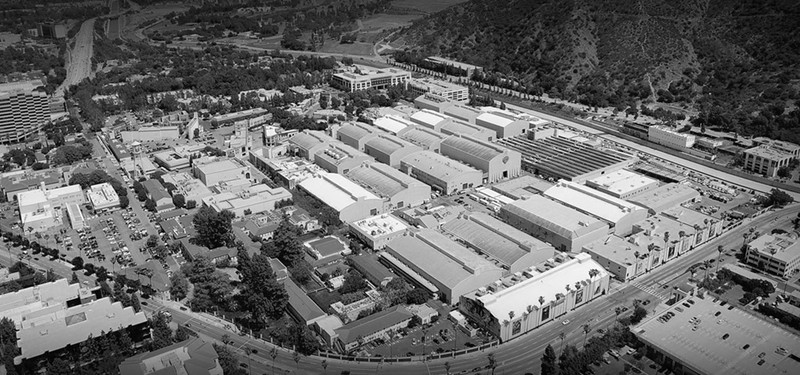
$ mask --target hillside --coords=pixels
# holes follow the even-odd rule
[[[546,93],[592,106],[637,107],[639,103],[658,101],[701,111],[695,123],[731,129],[747,134],[767,135],[800,141],[800,111],[796,110],[800,80],[800,3],[794,0],[642,0],[636,2],[619,0],[475,0],[449,8],[419,21],[397,35],[424,55],[438,54],[486,67],[490,73],[482,79],[492,82],[515,81],[532,93]]]

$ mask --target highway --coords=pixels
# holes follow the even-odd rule
[[[93,18],[83,22],[79,31],[74,38],[74,48],[67,51],[66,62],[66,78],[56,91],[54,95],[58,97],[63,97],[64,91],[71,86],[79,83],[90,76],[92,68],[91,58],[93,54],[93,46],[94,24],[97,19]]]
[[[539,373],[539,359],[548,343],[558,347],[562,344],[558,337],[562,331],[567,334],[566,343],[582,346],[584,337],[581,325],[588,323],[594,329],[608,327],[616,319],[614,309],[618,306],[631,306],[634,299],[664,300],[667,293],[663,285],[675,285],[689,276],[686,271],[690,266],[708,259],[717,259],[717,247],[721,245],[726,249],[739,249],[742,244],[744,234],[752,228],[763,233],[776,227],[788,225],[800,210],[800,205],[794,205],[782,210],[770,212],[753,220],[747,220],[741,225],[629,283],[612,283],[612,289],[610,293],[558,318],[556,322],[552,322],[498,347],[449,359],[439,359],[425,362],[369,364],[327,359],[328,368],[324,372],[321,363],[324,358],[302,356],[299,365],[295,364],[291,351],[281,350],[275,362],[279,369],[276,373],[284,371],[297,374],[324,373],[338,374],[343,370],[349,370],[353,374],[445,374],[444,363],[449,361],[451,374],[486,366],[488,362],[487,355],[494,352],[498,365],[495,374],[510,374]],[[223,334],[228,334],[234,341],[232,347],[239,348],[245,345],[259,352],[251,356],[253,373],[270,375],[272,359],[267,354],[272,347],[265,342],[245,336],[240,336],[224,328],[200,319],[194,313],[181,311],[173,302],[164,307],[170,310],[176,323],[190,322],[191,328],[206,338],[221,341]],[[157,301],[151,299],[149,309],[160,308]],[[243,363],[248,361],[242,349],[240,355]],[[565,319],[572,321],[567,325],[559,324]],[[654,303],[649,306],[657,310],[661,307]]]

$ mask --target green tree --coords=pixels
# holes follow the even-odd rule
[[[175,341],[176,343],[181,342],[188,339],[192,336],[190,331],[183,325],[179,325],[175,333]]]
[[[188,209],[192,209],[196,208],[197,204],[195,200],[187,200],[186,204],[186,208]]]
[[[149,198],[145,200],[144,207],[147,210],[152,212],[156,212],[157,211],[157,207],[156,202]]]
[[[792,176],[791,171],[792,170],[788,167],[784,166],[785,167],[780,167],[777,172],[777,176],[781,178],[789,178]]]
[[[74,266],[74,269],[79,270],[83,268],[84,266],[84,260],[79,256],[72,258],[71,264]]]
[[[557,375],[558,373],[557,358],[554,350],[550,344],[545,349],[542,359],[541,368],[541,375]]]
[[[173,333],[166,320],[163,314],[156,314],[151,321],[152,332],[153,337],[152,342],[152,350],[157,350],[169,346],[174,342],[172,337]]]
[[[351,269],[345,277],[342,286],[339,291],[343,294],[351,293],[355,292],[360,291],[367,288],[367,283],[363,275],[355,269]]]
[[[240,294],[242,299],[254,322],[260,327],[265,325],[272,319],[278,319],[282,316],[288,301],[288,295],[282,285],[276,281],[275,275],[271,267],[267,256],[260,254],[255,254],[252,259],[248,260],[246,266],[241,268],[242,276],[242,280],[245,287]]]
[[[284,215],[278,227],[274,232],[272,241],[262,246],[262,252],[268,255],[276,257],[282,261],[288,267],[294,266],[303,256],[303,248],[298,238],[301,233],[301,229],[291,223],[288,215]]]
[[[181,194],[175,194],[173,197],[173,204],[178,208],[182,208],[184,207],[186,202],[185,197]]]
[[[189,284],[182,271],[178,271],[173,274],[170,278],[171,283],[170,292],[172,299],[177,300],[182,300],[187,296],[189,288]]]
[[[428,294],[420,288],[416,288],[409,291],[406,296],[406,304],[424,304],[428,299]]]
[[[73,271],[71,279],[70,284],[75,284],[80,283],[80,282],[76,273],[74,272]]]
[[[223,246],[232,241],[232,227],[231,222],[235,215],[229,211],[225,210],[218,213],[212,208],[203,206],[199,209],[193,219],[193,223],[198,234],[196,238],[198,244],[212,249]]]
[[[132,294],[131,297],[131,305],[136,313],[141,311],[141,304],[136,294]]]
[[[72,368],[70,362],[60,358],[56,358],[50,362],[46,366],[46,374],[63,375],[70,375],[74,373]]]

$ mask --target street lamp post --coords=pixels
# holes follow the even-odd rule
[[[423,347],[422,356],[423,354],[423,363],[426,359],[426,351],[425,346],[427,339],[427,335],[428,331],[427,329],[423,329],[422,331],[423,335],[422,339]]]

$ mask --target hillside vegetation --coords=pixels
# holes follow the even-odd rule
[[[487,74],[478,78],[491,83],[517,87],[535,94],[543,93],[593,106],[612,106],[622,109],[656,101],[699,111],[694,123],[738,131],[743,134],[756,134],[800,141],[800,113],[796,106],[800,82],[800,3],[795,0],[594,0],[590,1],[560,0],[475,0],[449,8],[419,21],[398,35],[423,55],[443,55],[487,68]]]

